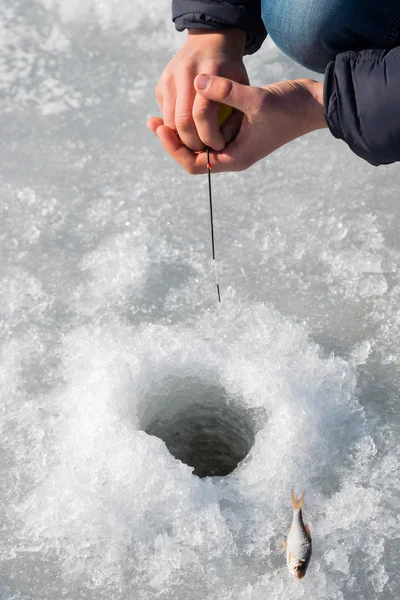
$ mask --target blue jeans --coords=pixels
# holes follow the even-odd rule
[[[373,48],[388,48],[400,45],[400,0],[262,0],[262,17],[267,30],[275,44],[286,54],[297,62],[310,69],[319,72],[324,72],[326,66],[338,54],[345,51]]]

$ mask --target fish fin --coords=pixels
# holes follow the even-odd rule
[[[291,497],[292,501],[292,505],[294,509],[302,509],[304,501],[305,493],[305,491],[304,490],[299,498],[297,498],[297,497],[293,489],[292,488]]]

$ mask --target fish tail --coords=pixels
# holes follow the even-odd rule
[[[292,488],[291,497],[292,501],[292,505],[294,509],[302,509],[304,501],[305,493],[305,491],[304,490],[299,498],[297,498],[297,497],[293,489]]]

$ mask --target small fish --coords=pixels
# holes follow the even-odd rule
[[[306,572],[311,557],[312,549],[311,536],[309,528],[303,521],[302,510],[305,494],[304,490],[298,499],[293,489],[291,494],[293,510],[293,517],[286,543],[286,555],[289,572],[299,579],[303,578]]]

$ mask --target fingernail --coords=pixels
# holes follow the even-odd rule
[[[202,90],[206,90],[208,87],[211,81],[211,79],[208,75],[202,74],[198,76],[196,82],[198,88]]]

